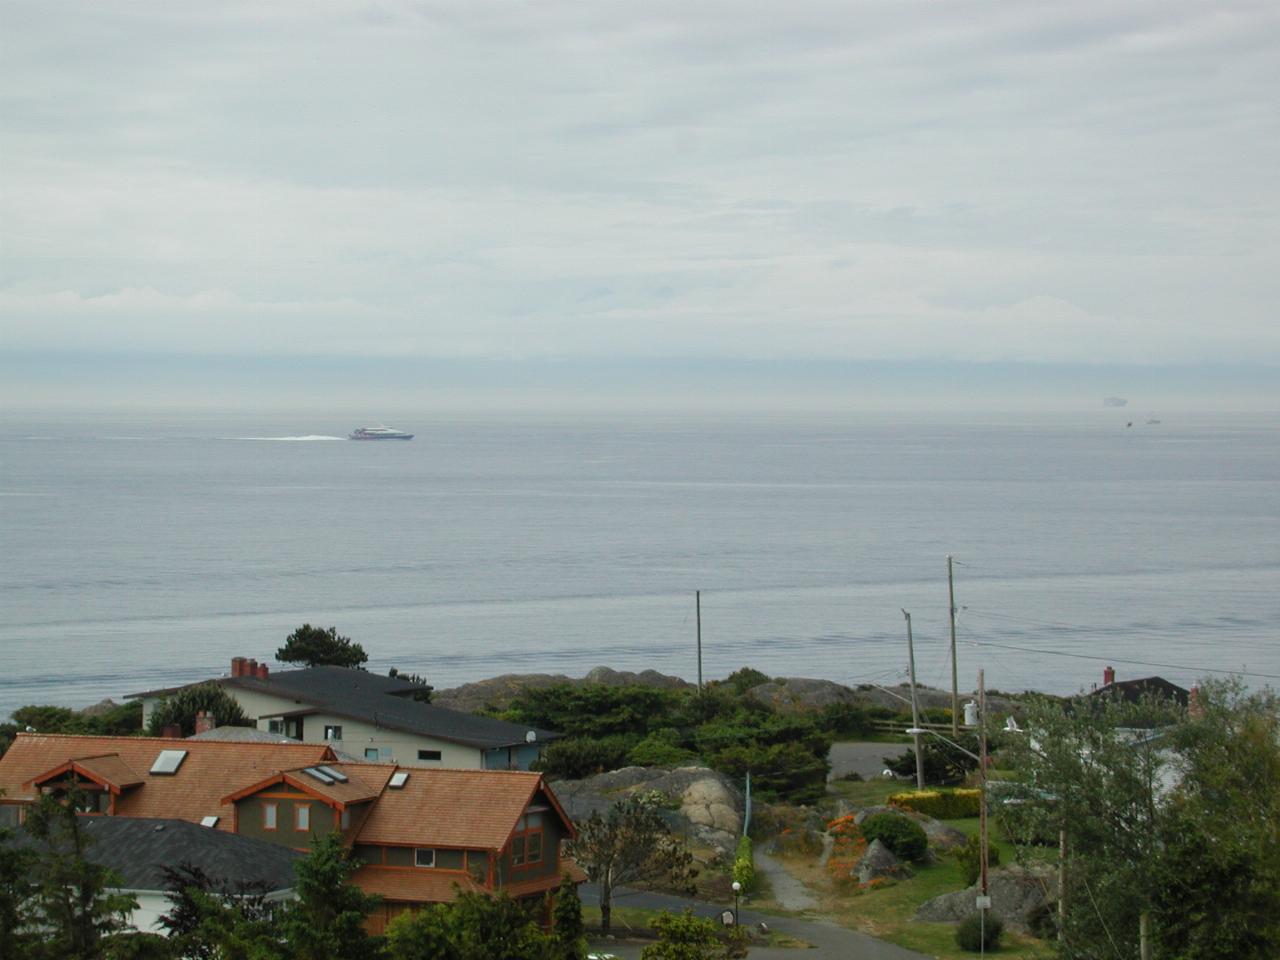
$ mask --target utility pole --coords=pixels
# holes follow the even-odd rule
[[[954,593],[953,568],[953,559],[951,555],[947,555],[947,568],[949,603],[950,644],[952,683],[952,738],[959,738],[959,713],[956,632],[956,609]]]
[[[988,885],[988,871],[989,867],[988,846],[987,789],[987,735],[984,670],[980,669],[978,678],[979,694],[979,727],[980,747],[979,752],[980,816],[980,869],[981,891],[979,899],[981,919],[981,947],[985,957],[985,920],[990,904]]]
[[[700,590],[695,592],[696,614],[697,661],[697,675],[698,679],[697,683],[699,692],[703,690],[702,647],[701,612],[700,597]]]
[[[981,893],[984,898],[988,895],[988,834],[987,811],[987,731],[985,701],[985,689],[984,670],[979,670],[979,718],[980,746],[979,753],[980,795],[980,861]]]
[[[925,784],[922,751],[922,737],[920,725],[916,686],[916,675],[912,633],[911,614],[903,608],[902,610],[906,621],[911,689],[912,723],[913,729],[917,731],[913,736],[916,759],[917,789],[921,791],[925,790]]]

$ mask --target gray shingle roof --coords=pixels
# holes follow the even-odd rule
[[[273,674],[264,679],[244,677],[224,680],[224,684],[284,697],[324,709],[338,716],[361,720],[383,727],[487,749],[524,744],[531,727],[474,715],[412,700],[405,695],[419,688],[400,679],[387,678],[363,671],[331,666],[322,666]],[[560,734],[536,728],[534,732],[538,741],[556,739]]]
[[[305,855],[282,846],[175,819],[81,816],[79,824],[94,841],[87,849],[85,857],[116,872],[122,878],[122,888],[132,890],[162,891],[166,889],[162,868],[188,862],[198,867],[216,881],[264,883],[269,891],[289,890],[294,884],[293,863]],[[34,844],[24,829],[12,834],[17,843]]]
[[[230,687],[260,692],[320,708],[337,716],[368,722],[382,727],[486,749],[502,748],[526,743],[529,726],[474,715],[412,700],[409,696],[421,686],[401,678],[390,678],[362,670],[331,666],[319,666],[271,673],[264,679],[253,677],[222,677],[207,681]],[[535,728],[536,739],[542,741],[560,738],[560,733]],[[131,694],[129,698],[169,694],[182,687]]]

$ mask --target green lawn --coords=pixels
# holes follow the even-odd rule
[[[947,960],[958,960],[974,956],[955,945],[954,925],[918,922],[911,919],[919,905],[939,895],[964,889],[964,880],[957,862],[952,858],[943,856],[937,863],[917,866],[915,875],[890,886],[870,890],[844,898],[837,909],[837,920],[905,947]],[[1054,955],[1052,949],[1039,941],[1017,937],[1006,932],[999,955],[1015,958],[1048,958]],[[1014,862],[1016,849],[1002,837],[995,825],[991,824],[990,837],[993,847],[999,848],[1002,865]],[[967,834],[977,834],[979,827],[978,818],[944,821]]]
[[[830,790],[856,808],[860,808],[873,805],[884,805],[890,795],[911,789],[898,781],[878,778],[872,780],[858,781],[836,780],[829,784]]]

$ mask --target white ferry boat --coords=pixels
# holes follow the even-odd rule
[[[349,435],[348,439],[353,440],[412,440],[415,435],[384,426],[374,426],[372,427],[362,427],[357,429]]]

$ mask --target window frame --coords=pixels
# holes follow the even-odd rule
[[[435,848],[414,848],[414,861],[413,865],[415,868],[430,869],[435,868],[436,858],[436,852]],[[421,863],[421,854],[430,853],[430,863]]]
[[[343,728],[342,724],[326,724],[324,727],[324,741],[343,741]]]
[[[295,803],[293,808],[294,818],[293,816],[295,832],[310,832],[311,828],[311,803]]]
[[[277,832],[279,828],[278,825],[278,803],[273,800],[262,802],[262,830],[265,832]]]
[[[437,750],[417,749],[417,760],[425,762],[443,762],[443,754],[442,750]]]

